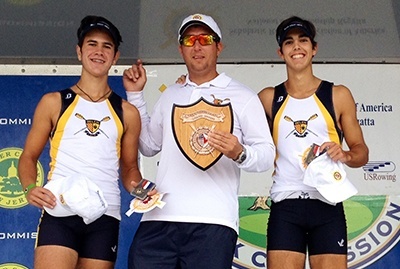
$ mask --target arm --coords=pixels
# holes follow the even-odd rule
[[[142,128],[139,141],[139,151],[145,156],[154,156],[161,150],[162,140],[162,127],[161,123],[154,120],[152,122],[147,110],[144,98],[143,89],[147,80],[146,76],[146,72],[140,60],[135,64],[133,64],[131,68],[124,70],[123,82],[126,92],[128,102],[134,105],[139,111]],[[158,114],[158,117],[152,117],[161,120],[162,116],[160,113],[154,112],[153,116]],[[154,111],[158,111],[155,107]]]
[[[209,144],[214,147],[229,158],[236,159],[245,146],[246,150],[247,158],[239,167],[248,172],[261,172],[266,171],[272,167],[273,165],[275,154],[275,147],[272,139],[263,108],[257,96],[254,96],[249,102],[239,116],[239,122],[242,134],[242,141],[239,141],[235,135],[218,131],[214,131],[209,134]]]
[[[33,123],[26,139],[24,150],[20,157],[18,167],[19,179],[23,188],[23,189],[32,184],[36,184],[37,166],[37,162],[49,138],[50,133],[54,127],[56,121],[61,107],[61,99],[59,93],[50,93],[45,95],[44,95],[37,106],[34,114]],[[46,207],[53,208],[56,203],[56,197],[48,190],[39,186],[30,189],[26,196],[27,199],[30,204],[40,208]]]
[[[272,105],[274,94],[274,88],[272,87],[269,87],[265,88],[258,93],[258,95],[262,104],[267,117],[268,123],[271,130],[272,130],[272,123],[273,125],[272,118]]]
[[[142,178],[141,174],[139,170],[138,159],[138,150],[139,136],[141,128],[141,124],[138,110],[133,106],[124,100],[123,102],[124,120],[124,132],[121,143],[120,167],[122,184],[127,191],[131,192],[133,188],[137,186],[137,184]]]
[[[138,158],[138,150],[139,136],[141,129],[141,125],[139,113],[135,107],[124,100],[122,105],[124,113],[124,134],[122,138],[121,145],[120,165],[121,177],[122,184],[126,190],[130,193],[135,186],[136,188],[142,177],[141,173],[139,169]],[[149,192],[149,196],[153,195],[158,192],[154,190]]]
[[[345,140],[349,150],[344,150],[338,145],[332,142],[326,142],[321,145],[321,150],[328,148],[327,152],[334,161],[340,161],[351,167],[359,167],[367,163],[369,151],[364,139],[361,128],[358,122],[356,114],[356,108],[354,99],[350,91],[347,87],[340,85],[333,87],[333,101],[336,115],[339,126],[343,131]]]

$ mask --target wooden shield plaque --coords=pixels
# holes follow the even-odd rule
[[[219,102],[211,103],[201,97],[197,102],[186,106],[174,105],[172,112],[172,123],[174,138],[184,156],[193,164],[202,170],[206,170],[212,166],[222,157],[222,153],[218,151],[209,145],[207,140],[208,134],[211,130],[219,130],[232,133],[233,129],[233,111],[230,103],[224,104]]]

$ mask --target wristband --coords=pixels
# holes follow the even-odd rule
[[[36,187],[36,184],[34,183],[30,184],[24,189],[24,194],[27,195],[30,190],[35,187]]]

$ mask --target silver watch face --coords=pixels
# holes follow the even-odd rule
[[[240,164],[245,161],[245,160],[247,156],[246,154],[246,150],[244,148],[243,150],[236,161],[236,162]]]
[[[240,161],[241,159],[241,162],[245,161],[246,157],[247,157],[245,151],[241,156]]]

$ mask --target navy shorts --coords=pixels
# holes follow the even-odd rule
[[[84,223],[82,218],[78,216],[58,217],[53,217],[44,211],[44,212],[39,225],[39,231],[37,241],[37,246],[52,245],[64,246],[76,250],[80,258],[87,258],[103,260],[114,262],[116,261],[119,229],[119,221],[113,217],[104,215],[95,221],[87,225]]]
[[[309,255],[326,254],[347,254],[347,231],[345,215],[342,202],[333,206],[316,199],[287,199],[280,202],[271,204],[271,208],[267,230],[267,250],[286,250],[304,253],[308,250]]]
[[[237,241],[237,233],[232,229],[228,227],[220,225],[196,223],[164,222],[160,221],[147,221],[141,223],[134,237],[130,250],[128,260],[128,269],[163,269],[167,268],[172,269],[231,269]]]

